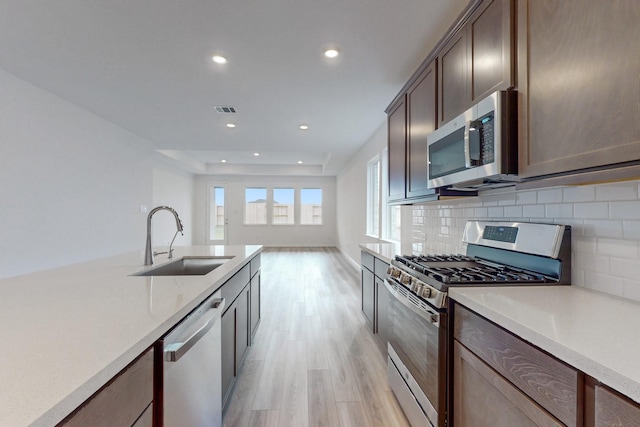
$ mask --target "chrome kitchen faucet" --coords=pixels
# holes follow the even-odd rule
[[[154,255],[162,254],[168,252],[159,252],[155,253],[152,251],[151,234],[151,223],[152,217],[157,211],[162,210],[167,210],[171,212],[174,216],[176,221],[177,230],[170,244],[168,253],[170,260],[173,256],[172,253],[173,251],[172,246],[176,237],[179,231],[183,236],[183,226],[177,212],[173,208],[166,206],[158,206],[150,211],[147,218],[147,233],[145,255],[145,260],[144,265],[153,265],[154,261]]]

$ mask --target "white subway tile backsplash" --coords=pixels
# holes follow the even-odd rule
[[[563,202],[582,202],[595,201],[595,186],[576,186],[574,187],[567,187],[563,188]]]
[[[640,221],[626,220],[622,221],[623,227],[623,237],[626,239],[632,239],[636,240],[640,239]]]
[[[610,217],[613,219],[640,219],[640,203],[639,199],[634,201],[614,202],[610,202]]]
[[[559,203],[563,201],[563,192],[561,188],[553,188],[551,189],[539,190],[537,196],[537,203]]]
[[[412,248],[415,253],[463,253],[467,250],[461,240],[465,224],[470,219],[507,220],[564,224],[572,226],[573,263],[572,270],[572,285],[586,287],[640,301],[640,281],[636,280],[640,275],[640,180],[595,185],[516,191],[514,187],[494,190],[479,196],[414,206],[412,226],[414,230]]]
[[[594,202],[590,203],[574,203],[574,218],[597,219],[607,219],[609,216],[609,204],[605,202]]]
[[[638,200],[638,184],[635,182],[619,182],[599,185],[595,187],[596,193],[596,199],[599,200],[609,201],[622,200]]]
[[[534,218],[532,217],[540,218],[544,218],[545,216],[545,206],[543,205],[539,205],[535,204],[537,205],[524,205],[523,208],[523,217],[527,217]]]

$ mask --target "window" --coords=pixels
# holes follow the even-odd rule
[[[380,172],[380,161],[378,155],[368,162],[367,169],[367,234],[369,235],[378,237],[380,234],[380,181],[381,177]]]
[[[267,192],[266,188],[245,188],[245,224],[267,224]]]
[[[388,217],[387,228],[385,237],[391,240],[400,241],[401,239],[401,206],[395,205],[397,206],[388,206]]]
[[[292,188],[273,188],[273,224],[294,224],[294,208],[295,190]]]
[[[210,190],[209,224],[209,240],[213,241],[216,240],[225,240],[225,230],[224,221],[225,223],[224,187],[212,187]]]
[[[300,189],[301,210],[300,215],[300,224],[305,224],[322,225],[322,189],[312,188]]]

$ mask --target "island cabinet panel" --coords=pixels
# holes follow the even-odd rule
[[[143,422],[153,415],[148,410],[153,398],[153,379],[154,351],[152,347],[133,362],[60,424],[61,427],[83,427],[90,426],[94,427],[133,426],[146,412]]]
[[[586,399],[585,424],[586,427],[640,427],[640,405],[608,387],[600,383],[592,378],[588,377],[586,381],[585,392]]]
[[[400,101],[392,107],[388,114],[388,201],[394,201],[403,200],[406,196],[406,103],[403,96]]]
[[[637,46],[640,35],[640,3],[636,0],[596,1],[570,0],[517,0],[518,54],[518,89],[520,93],[519,112],[520,175],[527,177],[561,173],[640,160],[640,86],[637,79],[640,74],[640,57]]]
[[[408,91],[406,96],[407,108],[407,181],[406,198],[425,196],[429,194],[428,183],[427,154],[427,136],[436,129],[437,115],[437,96],[436,65],[435,61],[428,66],[412,87]]]
[[[454,374],[454,402],[453,426],[458,427],[525,427],[529,426],[560,427],[564,425],[503,377],[491,368],[473,353],[456,341],[454,345],[453,366]]]
[[[375,329],[375,277],[373,272],[364,267],[361,270],[362,277],[361,284],[361,305],[362,311],[373,332]]]
[[[565,425],[570,426],[581,426],[583,421],[583,395],[584,375],[578,371],[460,305],[456,304],[454,314],[454,339],[470,351],[498,375],[510,383],[531,400]],[[507,405],[503,408],[496,406],[495,411],[508,410]],[[454,390],[454,394],[463,392]],[[456,403],[454,398],[454,408]]]
[[[259,270],[251,279],[250,286],[250,295],[251,301],[250,305],[251,309],[250,317],[251,325],[251,340],[253,343],[253,338],[257,330],[261,317],[261,275]]]

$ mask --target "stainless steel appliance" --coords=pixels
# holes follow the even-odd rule
[[[163,338],[163,403],[163,417],[164,427],[218,427],[222,425],[221,365],[221,315],[225,305],[225,300],[220,298],[220,292],[216,292],[205,301],[167,335]]]
[[[437,129],[427,137],[428,149],[428,187],[433,188],[448,186],[455,188],[475,189],[490,186],[497,186],[503,183],[517,180],[517,99],[515,91],[496,91],[457,117]]]
[[[448,326],[447,293],[450,286],[509,286],[532,285],[569,285],[571,278],[571,227],[561,225],[508,222],[468,221],[462,239],[467,245],[467,255],[425,255],[397,256],[391,263],[384,285],[390,294],[388,316],[388,373],[391,386],[413,427],[429,425],[440,427],[446,425],[446,391]]]

